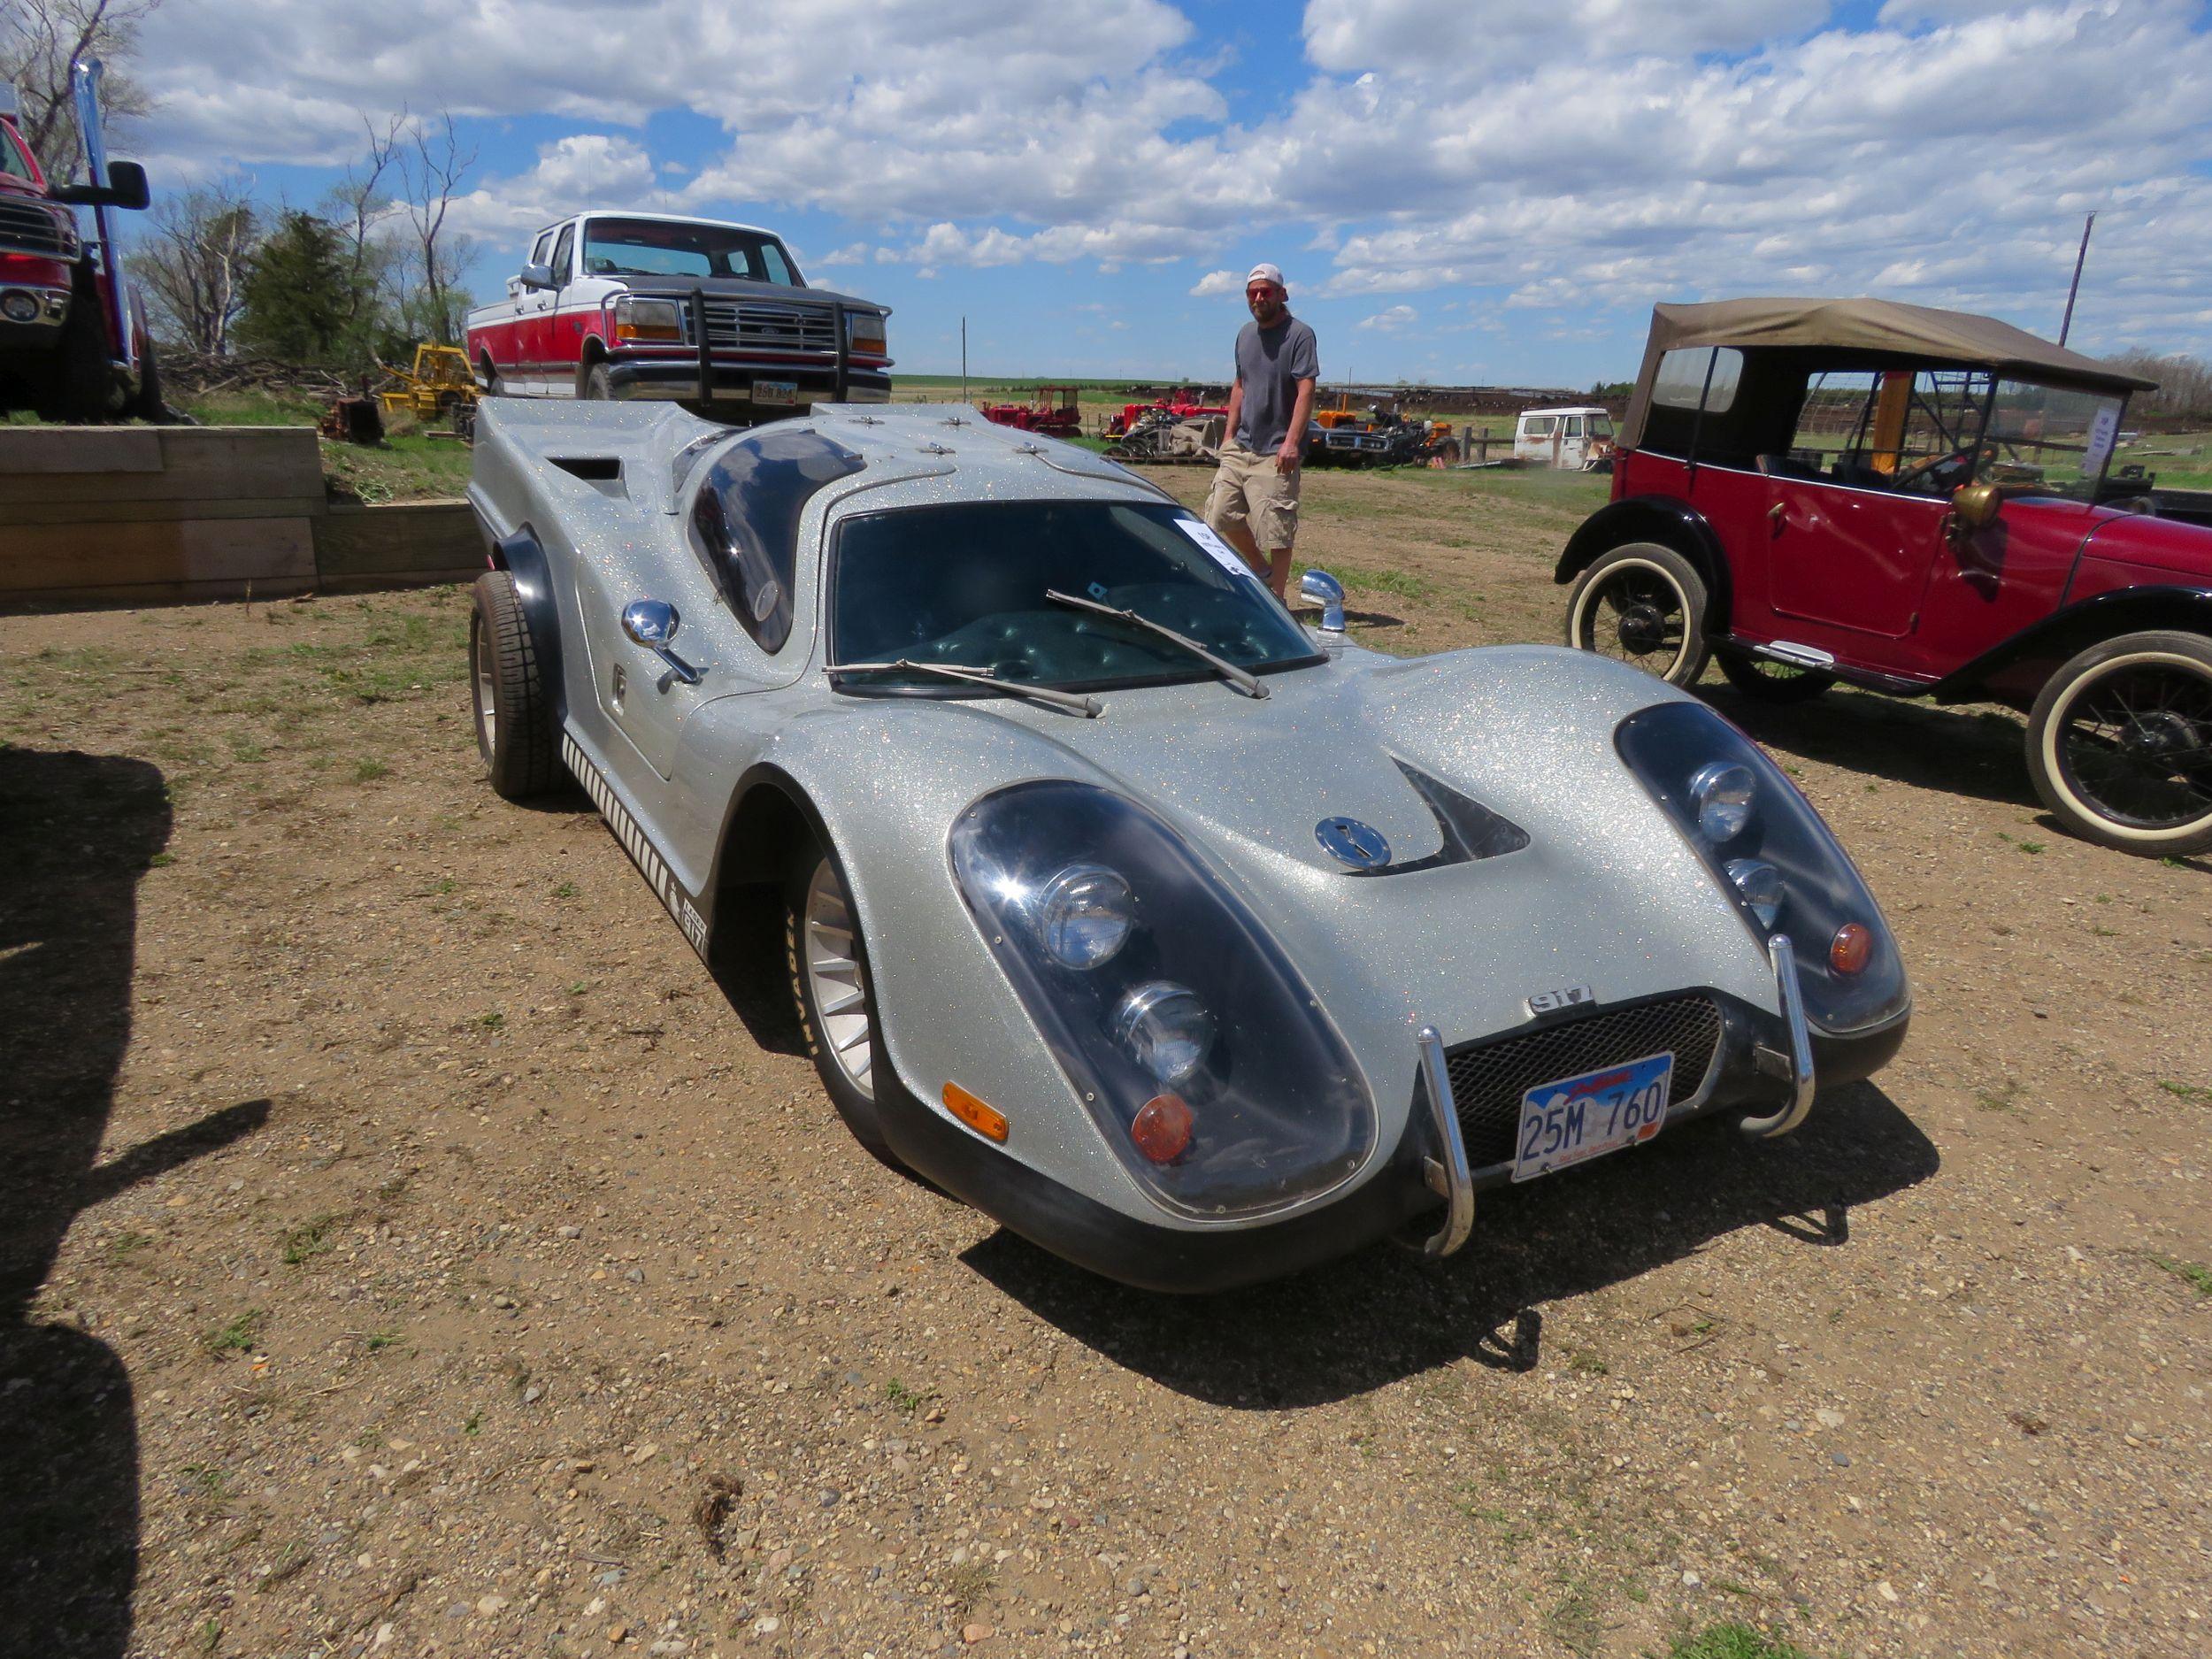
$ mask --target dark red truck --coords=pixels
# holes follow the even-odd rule
[[[1620,440],[1610,501],[1573,534],[1555,572],[1568,584],[1567,641],[1638,664],[1678,685],[1695,684],[1711,659],[1743,694],[1770,701],[1805,701],[1839,682],[1891,695],[2004,703],[2027,713],[2026,758],[2036,789],[2055,817],[2084,838],[2136,854],[2179,856],[2212,849],[2212,494],[2161,489],[2138,468],[2110,472],[2129,395],[2152,384],[1992,319],[1873,300],[1755,299],[1658,307]]]
[[[19,107],[13,88],[0,84],[0,411],[29,408],[46,419],[83,422],[165,416],[157,374],[142,309],[129,291],[109,219],[111,210],[143,210],[149,200],[144,170],[131,161],[106,162],[97,107],[98,63],[84,62],[72,67],[76,106],[86,144],[88,178],[106,180],[104,186],[50,187],[19,129]],[[74,209],[93,209],[94,236],[82,238]]]

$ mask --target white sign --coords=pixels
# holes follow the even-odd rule
[[[2093,420],[2083,465],[2083,474],[2085,479],[2093,479],[2102,471],[2114,446],[2118,429],[2119,410],[2116,405],[2108,403],[2100,407]]]
[[[1250,565],[1207,525],[1194,518],[1177,521],[1179,528],[1197,545],[1232,574],[1261,580]]]

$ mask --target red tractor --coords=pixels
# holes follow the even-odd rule
[[[73,84],[89,178],[105,184],[50,187],[19,127],[19,106],[13,88],[0,83],[0,413],[27,407],[47,419],[88,422],[166,417],[144,314],[126,280],[110,218],[112,210],[143,210],[150,201],[144,170],[135,162],[106,160],[98,113],[98,62],[73,64]],[[74,208],[90,207],[96,232],[88,242],[81,236]]]
[[[980,412],[992,422],[1062,439],[1079,435],[1081,425],[1078,387],[1068,385],[1041,385],[1033,403],[1010,403],[979,405]]]
[[[1183,420],[1227,415],[1226,405],[1202,403],[1202,392],[1197,388],[1185,387],[1171,389],[1163,398],[1148,403],[1134,403],[1125,405],[1121,413],[1109,420],[1108,435],[1121,438],[1141,426],[1171,425]]]

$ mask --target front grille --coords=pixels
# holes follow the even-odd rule
[[[81,246],[72,217],[39,204],[0,199],[0,251],[72,260],[78,257]]]
[[[1663,1052],[1674,1054],[1669,1104],[1671,1109],[1694,1097],[1703,1084],[1722,1033],[1719,1009],[1709,997],[1694,993],[1625,1008],[1593,1012],[1522,1034],[1460,1046],[1447,1052],[1447,1065],[1471,1167],[1478,1170],[1513,1159],[1523,1094],[1532,1087]]]
[[[836,347],[834,314],[830,309],[772,303],[718,303],[710,302],[706,307],[709,340],[711,346],[768,351],[818,351],[833,353]]]

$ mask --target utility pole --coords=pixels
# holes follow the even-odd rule
[[[964,314],[961,324],[962,357],[962,385],[961,400],[964,404],[968,400],[967,319]]]
[[[2080,283],[2086,251],[2096,215],[2093,211],[2087,215],[2057,343],[2062,347],[2066,344]]]

